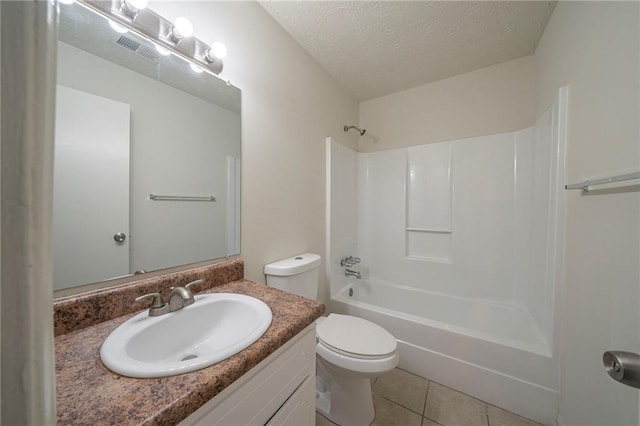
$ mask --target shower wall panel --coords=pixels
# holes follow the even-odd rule
[[[411,259],[451,263],[452,201],[452,143],[440,143],[407,148],[406,203],[406,257]]]
[[[562,155],[559,150],[558,114],[555,106],[531,127],[520,131],[368,153],[357,153],[337,144],[331,156],[331,207],[328,215],[331,222],[331,262],[337,264],[340,260],[334,254],[359,256],[363,261],[355,267],[368,282],[390,284],[498,305],[528,313],[545,339],[554,334],[554,311],[558,205],[560,198]],[[332,296],[340,292],[346,283],[343,269],[330,267]]]

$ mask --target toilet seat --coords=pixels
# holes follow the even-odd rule
[[[333,351],[344,356],[368,360],[372,360],[388,358],[396,352],[397,346],[395,338],[383,328],[367,320],[354,316],[334,314],[330,314],[327,318],[317,324],[316,332],[320,344]]]
[[[316,353],[320,360],[325,361],[330,369],[338,369],[345,375],[353,375],[357,376],[362,375],[374,377],[384,372],[389,371],[396,367],[399,361],[399,356],[397,350],[385,357],[379,357],[368,359],[344,355],[327,346],[321,342],[316,343]]]
[[[328,350],[332,351],[343,356],[358,359],[369,360],[373,360],[382,359],[387,357],[393,353],[381,356],[379,355],[369,355],[357,354],[342,350],[331,345],[322,340],[323,339],[318,338],[317,341],[318,344],[324,346]]]

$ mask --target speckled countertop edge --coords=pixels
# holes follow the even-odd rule
[[[177,376],[152,379],[137,379],[121,376],[106,369],[99,358],[100,346],[109,333],[134,314],[130,314],[59,336],[55,338],[56,360],[58,424],[127,425],[173,425],[178,423],[228,386],[309,325],[326,310],[323,304],[253,282],[242,280],[217,286],[206,293],[223,292],[246,294],[262,300],[271,308],[273,315],[272,324],[262,337],[247,349],[217,364],[198,371]]]

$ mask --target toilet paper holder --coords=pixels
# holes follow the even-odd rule
[[[603,354],[603,363],[606,371],[613,379],[626,385],[636,388],[640,388],[640,355],[631,352],[621,351],[608,351]]]

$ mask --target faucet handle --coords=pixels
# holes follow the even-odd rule
[[[341,258],[340,265],[342,267],[351,267],[355,265],[356,264],[361,262],[361,259],[358,257],[349,256],[342,259]]]
[[[191,287],[194,286],[204,283],[205,280],[203,279],[199,279],[194,281],[193,281],[185,285],[184,288],[185,288],[191,291]]]
[[[165,304],[162,299],[162,297],[160,293],[149,293],[135,298],[135,301],[138,302],[149,298],[153,298],[153,302],[152,303],[151,308],[159,308],[164,306]]]
[[[138,302],[149,298],[153,298],[152,304],[149,310],[149,316],[159,316],[169,312],[169,305],[163,302],[162,297],[160,293],[149,293],[135,298],[135,301]]]

